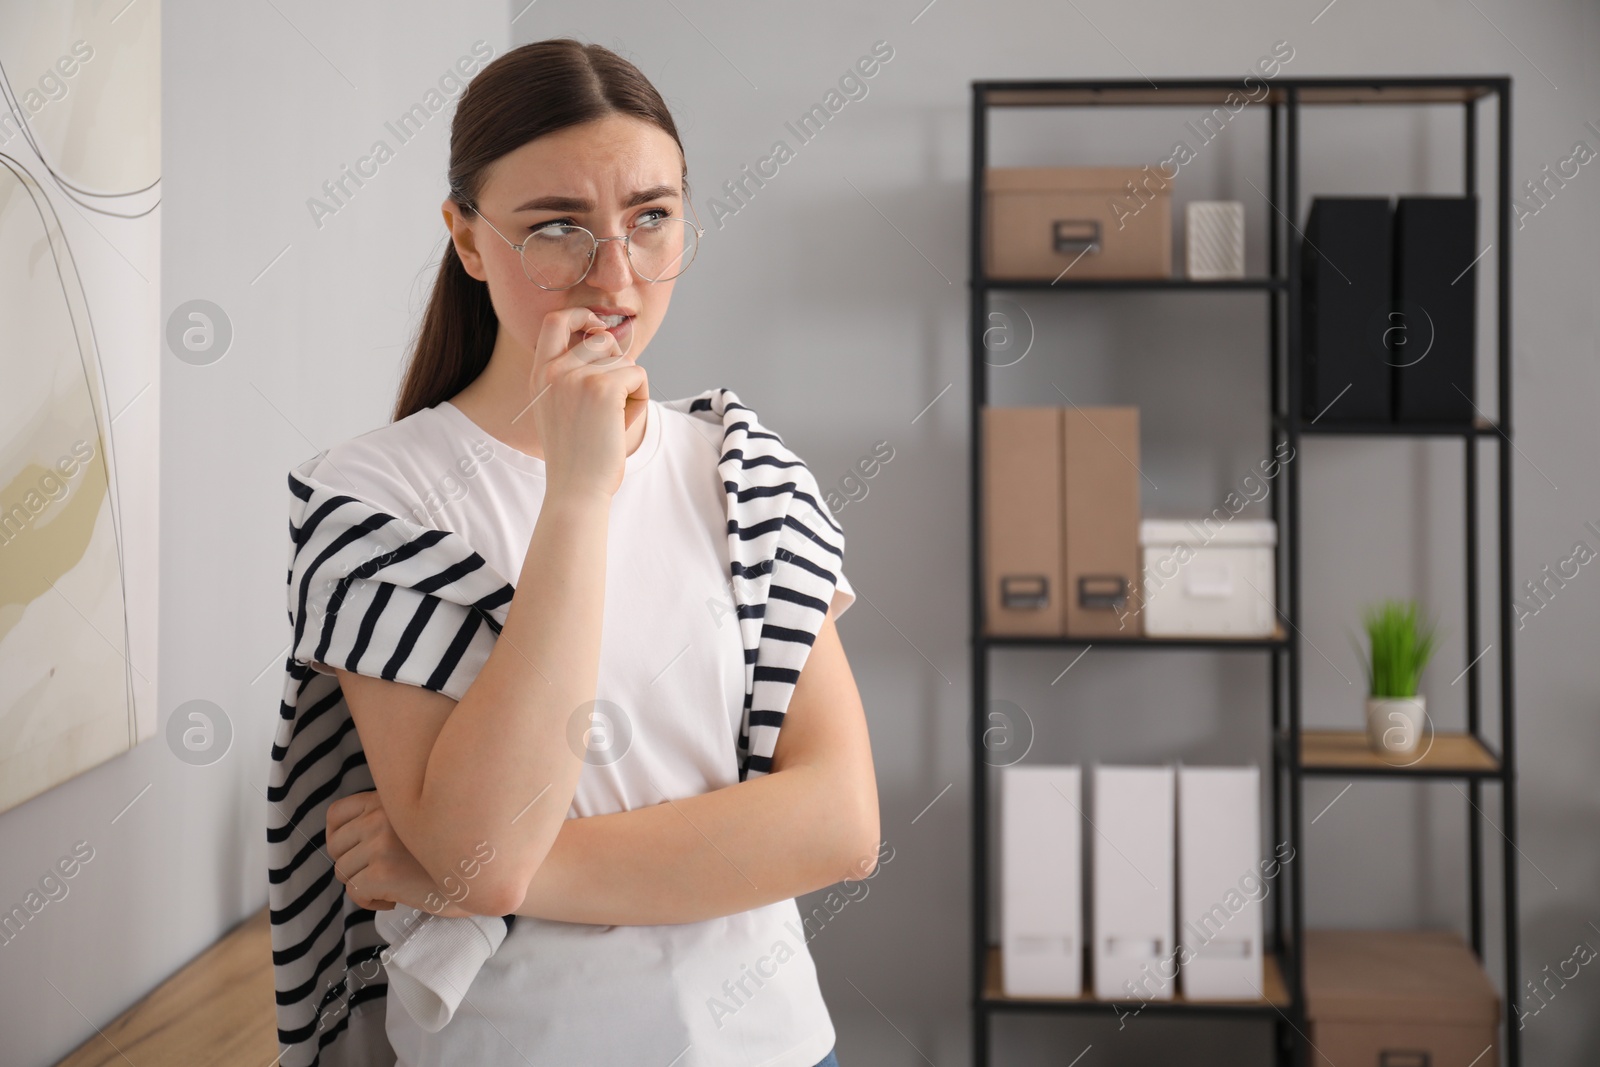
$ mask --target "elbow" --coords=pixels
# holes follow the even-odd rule
[[[883,842],[880,840],[878,822],[875,816],[870,823],[870,827],[858,835],[853,868],[857,873],[852,876],[859,879],[869,877],[876,871]]]
[[[478,877],[465,883],[464,889],[453,902],[457,907],[474,915],[501,916],[517,912],[526,898],[532,874],[522,875],[520,866],[504,861],[496,870],[494,864],[484,864]]]
[[[847,816],[839,819],[837,839],[840,851],[835,860],[836,864],[843,867],[847,879],[861,880],[870,876],[876,871],[881,846],[879,814],[875,790],[868,790],[867,794],[852,804]]]
[[[497,849],[484,840],[471,844],[457,841],[450,846],[453,860],[445,860],[437,866],[427,865],[434,873],[436,903],[441,907],[448,905],[474,915],[497,916],[513,913],[521,906],[532,876],[522,874],[525,864],[504,847]]]
[[[543,864],[563,823],[565,812],[545,826],[537,811],[521,821],[517,834],[496,834],[487,830],[499,817],[426,796],[417,805],[418,838],[424,849],[412,849],[434,880],[438,897],[445,904],[474,915],[497,916],[515,913],[523,904],[533,877]]]
[[[473,915],[492,916],[502,916],[514,913],[520,908],[526,895],[528,882],[524,881],[519,886],[515,881],[504,879],[474,887],[456,906]]]

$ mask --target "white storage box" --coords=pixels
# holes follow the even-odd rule
[[[1245,275],[1245,229],[1244,206],[1241,201],[1193,201],[1186,205],[1186,268],[1189,279],[1202,280],[1241,278]]]
[[[1274,571],[1275,567],[1276,524],[1271,520],[1219,520],[1211,517],[1191,520],[1153,519],[1140,522],[1143,580],[1140,608],[1146,636],[1268,637],[1276,632]]]
[[[1081,783],[1079,766],[1010,766],[1001,773],[1001,824],[1002,974],[1006,996],[1077,997],[1082,993],[1083,948],[1081,834]]]
[[[1179,961],[1174,942],[1175,884],[1175,774],[1172,766],[1134,767],[1096,765],[1092,779],[1093,797],[1093,979],[1096,996],[1103,1000],[1129,1001],[1172,1000],[1176,990]]]
[[[1184,996],[1195,1000],[1256,1000],[1264,993],[1262,942],[1264,899],[1272,889],[1263,876],[1266,869],[1260,845],[1260,772],[1256,766],[1239,767],[1178,767],[1178,941],[1187,951],[1181,954],[1181,979]]]

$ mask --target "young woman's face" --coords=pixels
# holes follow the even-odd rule
[[[541,136],[492,163],[478,197],[479,211],[505,239],[478,217],[469,217],[472,249],[464,248],[458,233],[457,246],[469,275],[487,282],[499,323],[527,351],[533,353],[545,315],[556,309],[586,307],[601,316],[627,316],[610,330],[623,354],[636,362],[660,325],[670,301],[674,281],[649,282],[637,274],[621,241],[601,241],[586,277],[573,287],[552,292],[531,282],[510,242],[527,242],[535,231],[565,222],[583,227],[599,238],[623,235],[656,218],[689,218],[682,196],[683,160],[675,140],[659,127],[631,116],[613,115]],[[569,336],[568,347],[583,339],[580,331]],[[457,209],[447,200],[446,212]]]

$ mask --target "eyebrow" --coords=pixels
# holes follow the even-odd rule
[[[536,198],[526,202],[514,209],[514,213],[535,210],[546,210],[588,212],[595,210],[594,201],[579,197],[553,195]],[[624,200],[622,207],[629,208],[655,200],[677,196],[679,192],[666,185],[658,185],[629,194]]]

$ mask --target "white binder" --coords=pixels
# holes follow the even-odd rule
[[[1170,1000],[1176,989],[1177,959],[1174,941],[1174,773],[1172,767],[1094,767],[1094,801],[1089,816],[1093,824],[1094,987],[1098,998],[1122,1001]]]
[[[1179,940],[1183,946],[1181,980],[1186,999],[1258,999],[1263,993],[1263,902],[1270,888],[1264,877],[1260,841],[1260,771],[1256,766],[1240,767],[1183,767],[1178,770]]]
[[[1010,766],[1001,773],[1001,869],[1002,983],[1007,996],[1077,997],[1082,993],[1082,959],[1081,778],[1078,766]]]

